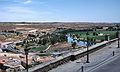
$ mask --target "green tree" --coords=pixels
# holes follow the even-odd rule
[[[97,35],[96,34],[96,32],[93,32],[93,36]]]
[[[89,35],[88,31],[86,34],[87,35]]]
[[[53,46],[55,43],[57,43],[57,39],[55,38],[51,38],[50,41]]]
[[[45,37],[42,41],[42,45],[45,45],[47,43],[47,39]]]
[[[73,42],[72,45],[72,46],[75,50],[76,44],[76,42]]]

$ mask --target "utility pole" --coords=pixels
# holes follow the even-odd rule
[[[88,34],[89,36],[88,31],[86,35],[87,35],[87,59],[86,63],[89,63],[89,50],[88,39]]]
[[[117,31],[118,43],[118,48],[120,48],[119,43],[119,25],[117,23],[116,27],[117,25]]]
[[[28,53],[29,49],[25,48],[24,51],[25,51],[26,59],[26,71],[28,72]]]
[[[83,66],[81,66],[81,72],[83,72]]]
[[[28,64],[28,55],[30,48],[26,48],[29,46],[25,45],[24,51],[26,56],[26,69],[25,67],[26,71],[27,72],[28,72],[28,67],[29,69]],[[26,41],[26,44],[28,44],[28,41]]]

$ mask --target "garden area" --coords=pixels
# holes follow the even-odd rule
[[[76,39],[76,37],[79,41],[80,40],[86,41],[88,36],[88,41],[93,42],[100,42],[106,40],[108,40],[108,36],[110,41],[112,39],[116,38],[117,35],[116,34],[117,31],[82,31],[84,32],[80,31],[82,32],[70,32],[67,34],[71,34],[69,35]]]
[[[39,52],[37,51],[42,52],[49,46],[46,45],[43,45],[39,46],[35,46],[31,47],[30,52]]]

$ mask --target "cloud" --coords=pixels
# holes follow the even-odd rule
[[[6,7],[6,10],[11,13],[15,13],[19,14],[21,13],[28,14],[32,14],[36,12],[26,7],[12,6],[14,7]]]
[[[1,3],[4,3],[2,2],[7,3],[17,3],[28,4],[32,2],[32,0],[0,0]]]
[[[26,4],[28,4],[32,2],[32,0],[27,0],[23,3]]]

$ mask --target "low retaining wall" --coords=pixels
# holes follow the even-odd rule
[[[58,57],[58,58],[47,63],[44,63],[36,66],[29,69],[29,72],[47,72],[52,69],[57,67],[58,66],[69,62],[71,58],[71,55],[74,55],[76,59],[80,59],[78,58],[85,56],[87,53],[86,49],[82,51],[73,52],[75,53],[69,54],[68,55],[61,57],[63,56]],[[94,45],[90,47],[89,46],[89,51],[87,52],[91,53],[96,51],[102,48],[108,44],[109,44],[117,40],[117,38],[109,41],[105,41],[96,45]],[[24,70],[23,72],[25,72]]]
[[[91,53],[96,51],[106,46],[107,45],[111,44],[111,43],[116,41],[118,39],[114,39],[112,40],[103,42],[97,45],[96,45],[89,47],[89,49],[88,53]],[[80,58],[86,55],[87,53],[87,51],[83,51],[85,52],[75,54],[76,59]]]

